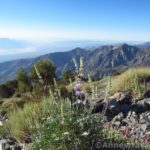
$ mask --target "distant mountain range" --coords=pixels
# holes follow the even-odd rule
[[[122,43],[118,41],[109,41],[89,40],[59,40],[39,41],[29,41],[17,39],[5,38],[0,38],[0,63],[2,62],[9,61],[17,59],[26,58],[31,58],[40,56],[46,54],[54,52],[63,52],[79,47],[83,49],[89,50],[93,50],[103,45],[111,44]],[[127,43],[131,44],[135,44],[138,42],[127,42]]]
[[[62,52],[70,50],[76,47],[82,47],[80,48],[90,49],[90,50],[107,43],[112,43],[114,42],[106,41],[108,42],[102,41],[79,40],[61,41],[53,41],[51,40],[47,41],[35,42],[14,39],[4,38],[0,38],[0,62],[8,61],[23,58],[31,58],[40,56],[45,54],[59,51]]]
[[[127,44],[123,44],[107,45],[92,49],[92,51],[81,48],[76,48],[70,51],[64,52],[57,52],[44,55],[43,55],[39,57],[26,59],[20,59],[6,62],[0,63],[0,83],[8,81],[14,79],[19,68],[22,67],[28,72],[33,64],[37,62],[38,60],[43,59],[50,59],[54,64],[57,68],[56,72],[59,77],[64,71],[71,70],[75,70],[74,65],[72,60],[74,56],[78,63],[81,56],[82,58],[83,56],[85,71],[86,75],[88,73],[95,77],[101,77],[105,76],[110,75],[120,70],[123,70],[132,67],[137,67],[150,66],[150,43],[145,44],[133,46]]]

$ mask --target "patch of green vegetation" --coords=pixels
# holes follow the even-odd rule
[[[127,143],[128,139],[115,130],[104,128],[101,121],[102,117],[101,115],[91,115],[89,109],[76,107],[72,107],[70,100],[59,99],[58,101],[55,101],[50,98],[47,99],[43,99],[40,103],[29,103],[25,105],[23,109],[16,109],[15,111],[11,112],[9,116],[9,120],[4,126],[0,127],[0,134],[4,136],[9,135],[15,138],[18,142],[31,141],[33,142],[33,149],[41,149],[45,150],[49,149],[53,150],[58,149],[64,149],[68,150],[73,149],[86,149],[95,145],[99,140],[102,141],[107,140],[105,141],[110,142]]]
[[[39,127],[43,122],[51,113],[56,108],[52,105],[52,101],[49,97],[49,99],[44,99],[39,103],[34,103],[32,102],[25,104],[24,108],[22,109],[19,108],[14,110],[10,113],[9,114],[9,119],[5,126],[6,126],[11,134],[11,136],[15,138],[19,141],[24,141],[29,138],[30,138],[33,133],[36,132]],[[62,101],[61,99],[60,101]]]
[[[7,114],[15,109],[19,108],[23,108],[23,107],[25,103],[25,101],[21,98],[10,98],[8,99],[3,99],[1,100],[0,111],[0,115],[2,116],[7,113]]]
[[[127,137],[120,133],[121,132],[116,129],[110,128],[104,128],[103,131],[103,135],[105,138],[106,139],[112,142],[118,142],[122,143],[120,142],[124,143],[129,142],[127,138]]]
[[[58,86],[55,78],[55,68],[50,61],[40,61],[30,70],[30,76],[28,76],[23,69],[19,70],[17,77],[17,83],[16,80],[8,84],[13,91],[12,95],[19,93],[19,97],[13,97],[8,99],[3,97],[0,101],[0,115],[7,113],[9,118],[7,122],[4,126],[0,127],[0,134],[6,136],[4,135],[9,135],[17,140],[17,141],[22,142],[26,141],[34,143],[34,149],[41,149],[45,150],[50,149],[63,149],[67,150],[74,149],[86,149],[90,147],[92,148],[92,141],[96,142],[97,139],[106,139],[110,141],[127,142],[127,139],[115,130],[108,130],[104,128],[101,121],[102,117],[101,115],[91,115],[90,109],[84,108],[75,107],[70,103],[73,98],[73,84],[76,82],[70,83],[69,77],[73,82],[74,78],[74,74],[69,71],[65,73],[59,81],[58,79]],[[136,69],[130,69],[123,73],[116,76],[111,77],[107,77],[98,81],[91,81],[82,83],[81,87],[83,94],[92,93],[88,100],[98,100],[98,95],[101,91],[105,91],[105,98],[108,99],[107,95],[111,94],[118,91],[125,91],[129,90],[133,92],[134,95],[139,96],[143,94],[147,87],[147,82],[150,81],[150,68],[140,68]],[[7,93],[7,89],[2,86],[1,90],[3,90]],[[2,96],[7,97],[7,94]]]
[[[7,132],[9,132],[6,126],[0,126],[0,136],[2,137],[6,137],[10,134]]]
[[[9,114],[9,120],[6,124],[5,126],[7,127],[12,137],[16,138],[16,140],[21,141],[25,141],[29,138],[30,140],[30,136],[32,132],[32,131],[35,127],[36,126],[36,122],[38,122],[38,118],[37,118],[39,114],[39,110],[37,105],[32,103],[31,104],[29,103],[28,105],[27,103],[23,109],[17,109],[13,111]]]
[[[92,144],[92,140],[95,139],[102,138],[102,132],[101,117],[99,116],[90,115],[89,113],[90,113],[88,109],[84,108],[74,108],[71,106],[71,102],[67,100],[60,100],[58,103],[50,101],[51,108],[50,106],[49,110],[50,108],[50,115],[48,116],[43,124],[38,130],[33,138],[34,142],[35,149],[41,149],[41,148],[45,150],[48,149],[53,149],[51,150],[58,149],[67,149],[65,150],[74,149],[84,149],[88,148],[93,145]]]

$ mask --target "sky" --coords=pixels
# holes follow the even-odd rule
[[[45,42],[51,40],[112,40],[143,41],[150,41],[150,0],[0,0],[0,38],[4,38],[23,39],[31,41],[41,41]]]

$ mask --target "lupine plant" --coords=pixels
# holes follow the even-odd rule
[[[75,103],[74,103],[75,105],[84,106],[90,106],[87,104],[89,104],[86,98],[86,94],[85,93],[82,89],[82,83],[83,83],[85,78],[84,75],[84,64],[82,56],[80,59],[80,62],[79,67],[74,57],[73,61],[76,69],[75,74],[76,75],[75,78],[74,92],[75,98]],[[90,88],[93,87],[92,84],[92,82]]]
[[[69,100],[67,99],[63,99],[59,98],[58,102],[52,97],[56,96],[50,91],[52,95],[48,102],[50,105],[50,111],[49,116],[43,124],[38,130],[36,135],[34,135],[34,148],[36,149],[49,150],[47,149],[53,150],[57,149],[58,150],[77,150],[94,149],[94,144],[98,139],[102,138],[102,132],[101,117],[96,115],[91,115],[91,114],[90,110],[86,107],[86,101],[85,94],[83,91],[81,86],[83,77],[83,60],[81,57],[80,62],[80,67],[78,67],[78,66],[75,59],[74,60],[75,66],[76,68],[75,85],[70,81],[73,87],[74,93],[74,97],[75,99],[73,103]],[[56,87],[56,81],[54,81]]]
[[[94,116],[90,115],[90,111],[85,106],[82,110],[78,107],[72,107],[71,101],[62,99],[56,103],[49,99],[50,109],[49,111],[50,115],[42,125],[37,131],[33,138],[34,140],[34,146],[35,150],[41,149],[44,150],[80,150],[93,149],[94,145],[94,144],[97,140],[102,138],[102,130],[101,119],[99,116],[95,115]]]

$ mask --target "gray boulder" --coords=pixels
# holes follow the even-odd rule
[[[150,111],[150,98],[146,98],[144,99],[139,101],[132,104],[131,109],[137,113],[142,113],[148,111]]]
[[[121,111],[124,115],[125,117],[127,115],[131,108],[131,105],[127,104],[122,104],[121,106],[120,104]]]
[[[101,100],[100,100],[97,102],[96,103],[93,107],[92,112],[92,114],[98,113],[103,111],[105,106],[106,106],[106,104],[103,99]]]
[[[110,99],[115,99],[121,104],[131,104],[132,96],[131,92],[119,92],[115,93],[112,97],[111,95]]]
[[[1,141],[0,139],[0,150],[11,150],[10,147],[10,146],[7,140],[2,139]]]
[[[121,111],[121,110],[120,106],[116,99],[113,99],[109,101],[107,107],[108,111],[112,113],[112,115],[118,115]]]

